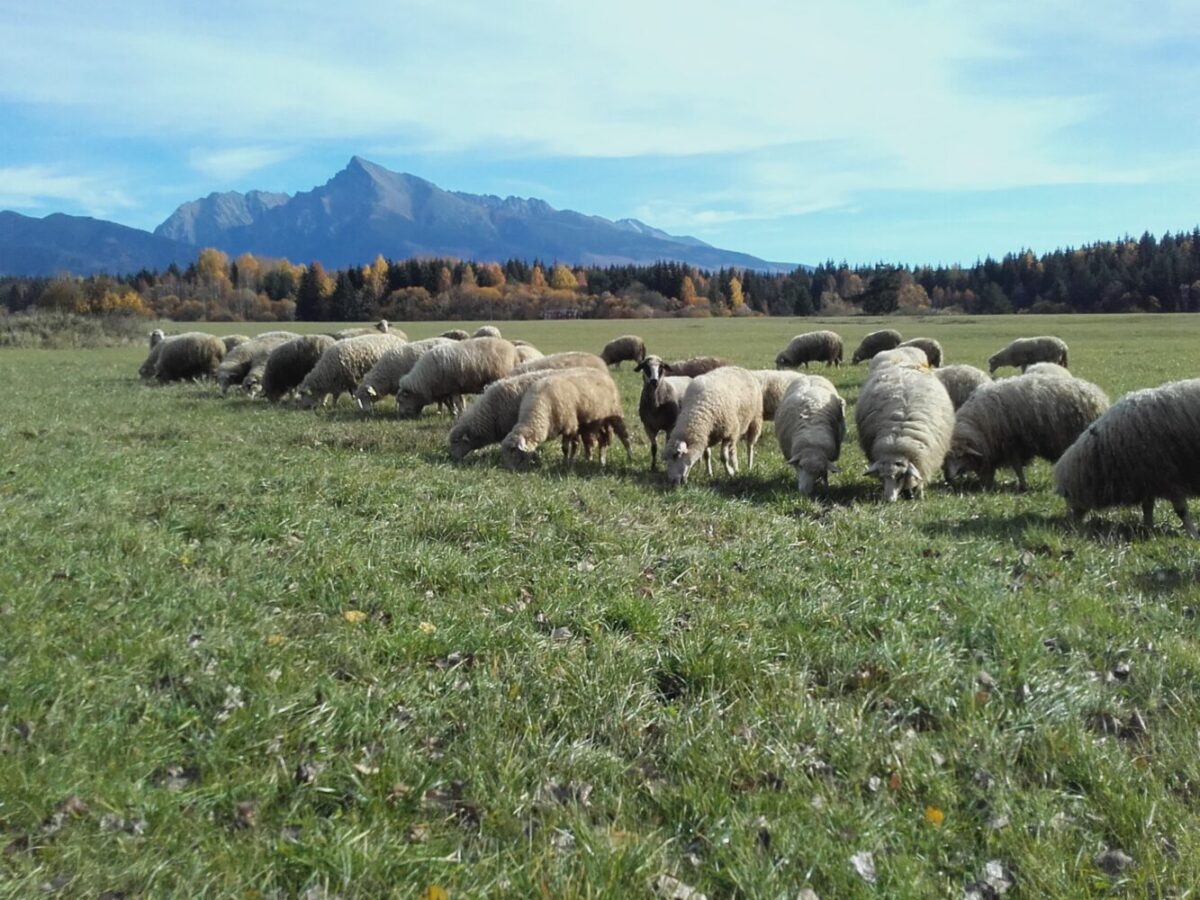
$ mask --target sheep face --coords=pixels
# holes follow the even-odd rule
[[[501,459],[507,467],[513,470],[526,467],[535,460],[537,448],[522,434],[510,434],[501,441]]]
[[[802,495],[811,496],[819,483],[828,486],[828,478],[829,474],[841,471],[836,463],[819,458],[797,455],[787,461],[795,468],[797,479],[797,489]]]
[[[458,461],[463,459],[480,446],[470,432],[465,429],[461,431],[452,430],[449,436],[449,448],[452,459]]]
[[[789,363],[786,355],[781,352],[775,357],[775,365],[776,369],[784,369],[789,367]]]
[[[968,473],[978,473],[982,470],[983,460],[982,454],[972,448],[956,447],[945,457],[944,468],[947,480],[952,482],[961,475]]]
[[[649,356],[644,359],[635,367],[635,371],[640,372],[643,377],[644,383],[656,388],[664,376],[662,360],[657,357]]]
[[[684,440],[669,443],[663,454],[666,461],[666,471],[668,482],[672,486],[686,484],[690,470],[699,459],[703,448],[691,448]]]
[[[883,498],[885,502],[896,502],[902,490],[914,497],[920,497],[923,492],[923,479],[919,471],[911,461],[906,459],[883,459],[875,462],[867,468],[866,473],[880,478],[883,488]]]
[[[397,413],[402,418],[415,418],[420,415],[425,405],[424,400],[409,388],[401,387],[398,392],[396,399]]]
[[[149,346],[153,348],[165,338],[164,332],[160,329],[155,329],[150,333],[149,340]]]
[[[256,397],[260,395],[262,391],[261,379],[257,376],[248,376],[243,382],[242,387],[243,391],[250,397]]]
[[[378,393],[374,387],[369,385],[361,385],[354,393],[353,398],[360,409],[365,410],[378,400]]]

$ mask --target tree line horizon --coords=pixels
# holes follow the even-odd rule
[[[733,268],[710,270],[673,261],[641,265],[578,266],[511,259],[503,263],[443,258],[376,259],[368,265],[327,271],[318,261],[302,265],[245,253],[233,259],[219,249],[203,248],[192,264],[117,276],[0,277],[0,301],[8,313],[38,310],[84,314],[119,314],[185,321],[519,320],[563,316],[590,318],[941,314],[1200,312],[1200,225],[1191,231],[1125,238],[1037,254],[1024,250],[964,266],[851,265],[829,261],[778,275]]]

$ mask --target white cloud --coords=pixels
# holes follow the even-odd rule
[[[0,208],[35,210],[46,209],[51,202],[58,204],[67,202],[94,216],[105,216],[118,209],[131,208],[135,204],[123,190],[97,177],[67,174],[46,166],[20,166],[16,167],[0,167]]]
[[[195,170],[215,180],[225,182],[237,180],[251,173],[283,161],[293,156],[295,151],[291,149],[262,146],[246,146],[214,150],[192,150],[189,156],[189,162]]]

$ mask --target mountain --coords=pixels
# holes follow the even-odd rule
[[[100,272],[118,273],[135,272],[143,268],[164,269],[173,262],[185,267],[196,257],[196,248],[137,229],[98,219],[55,213],[40,219],[0,210],[0,275],[39,276],[67,272],[84,275]]]
[[[201,247],[212,246],[224,232],[236,227],[249,224],[267,210],[287,202],[290,198],[289,194],[251,191],[244,195],[236,192],[214,193],[203,199],[184,203],[165,221],[155,229],[154,235]]]

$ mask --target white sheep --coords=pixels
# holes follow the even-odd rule
[[[852,356],[852,364],[856,365],[862,361],[871,359],[880,352],[898,347],[902,340],[901,334],[893,329],[884,329],[867,334],[862,340]]]
[[[188,332],[161,340],[152,351],[156,356],[153,373],[157,381],[164,382],[213,377],[225,355],[225,345],[219,337],[203,332]]]
[[[828,366],[840,366],[843,361],[844,349],[843,339],[837,333],[827,330],[820,330],[795,336],[784,349],[775,358],[776,368],[782,368],[803,365],[807,368],[809,362],[823,362]]]
[[[260,393],[270,402],[278,402],[298,387],[319,361],[322,355],[335,342],[332,337],[322,334],[310,334],[294,338],[275,347],[268,355],[259,378],[253,366],[243,381],[243,391],[253,396]]]
[[[537,348],[528,342],[520,341],[511,341],[517,350],[519,365],[539,360],[544,358],[544,354]]]
[[[1157,498],[1169,499],[1187,534],[1200,539],[1200,534],[1189,513],[1187,499],[1200,493],[1200,383],[1200,379],[1191,379],[1128,393],[1087,429],[1063,454],[1053,469],[1057,493],[1064,498],[1071,513],[1078,521],[1090,510],[1141,503],[1145,528],[1153,528],[1153,507]]]
[[[461,411],[461,395],[480,393],[487,385],[511,373],[518,358],[517,348],[503,338],[481,337],[435,347],[423,354],[410,371],[397,383],[396,400],[398,414],[404,418],[417,417],[426,405],[439,401],[450,401],[455,412]]]
[[[471,335],[465,330],[455,328],[457,329],[450,329],[441,333],[440,336],[451,340],[459,341],[468,339]]]
[[[299,385],[297,392],[302,408],[310,408],[318,404],[326,405],[331,398],[334,406],[342,393],[352,396],[358,384],[386,351],[406,343],[405,339],[389,333],[374,333],[336,341],[324,351],[316,364]]]
[[[395,394],[400,381],[424,354],[436,347],[456,343],[453,339],[442,337],[434,337],[403,344],[388,349],[364,376],[353,393],[353,398],[360,408],[365,409],[382,398]]]
[[[337,340],[343,340],[355,337],[374,335],[379,333],[388,334],[407,340],[407,334],[401,330],[392,328],[387,319],[381,319],[376,325],[364,327],[353,327],[332,332],[328,335]]]
[[[774,419],[778,405],[787,391],[796,381],[804,376],[797,372],[788,370],[782,371],[765,369],[751,371],[760,384],[763,400],[763,421],[770,421]]]
[[[736,366],[722,366],[694,378],[684,395],[677,420],[664,449],[668,481],[672,485],[685,484],[690,470],[699,459],[705,449],[719,443],[726,472],[732,476],[738,471],[736,441],[744,438],[747,446],[748,468],[753,469],[754,449],[763,426],[762,389],[758,381],[750,371]],[[707,465],[711,476],[711,460]]]
[[[989,358],[989,373],[994,373],[997,368],[1007,366],[1020,367],[1023,371],[1029,366],[1038,362],[1052,362],[1068,368],[1068,345],[1060,338],[1053,336],[1041,336],[1030,338],[1018,338]]]
[[[784,458],[795,470],[798,490],[805,495],[811,495],[818,483],[828,484],[828,475],[839,471],[836,463],[846,434],[845,403],[830,380],[820,376],[800,377],[790,385],[775,413],[775,433]]]
[[[471,337],[476,338],[488,337],[497,338],[502,337],[500,330],[496,326],[490,325],[482,325],[475,330]]]
[[[574,370],[543,369],[519,374],[509,375],[488,385],[477,400],[471,403],[456,419],[448,435],[450,453],[454,459],[461,460],[473,451],[492,444],[497,444],[517,425],[522,397],[529,386],[556,372]]]
[[[251,340],[249,336],[238,334],[226,335],[221,338],[225,346],[227,353],[236,347]]]
[[[930,366],[936,368],[941,366],[944,355],[942,345],[936,339],[921,337],[906,340],[899,344],[898,347],[910,347],[917,348],[923,351]]]
[[[868,366],[868,371],[872,373],[885,366],[902,366],[912,368],[930,368],[928,358],[924,350],[914,346],[898,346],[889,350],[881,351],[872,357]]]
[[[570,438],[601,435],[605,429],[612,428],[622,441],[630,457],[631,449],[623,418],[623,409],[618,389],[608,373],[590,369],[570,369],[550,372],[529,386],[522,397],[517,423],[501,442],[501,457],[507,466],[515,468],[529,461],[541,443],[553,437]],[[600,463],[605,464],[605,442],[600,440]]]
[[[551,369],[584,368],[593,368],[603,371],[607,369],[605,362],[597,355],[584,351],[567,351],[547,355],[540,358],[522,362],[513,369],[511,374],[521,374],[533,371]]]
[[[273,349],[283,343],[299,336],[295,333],[283,331],[271,331],[256,336],[249,341],[234,348],[227,353],[217,372],[217,380],[223,394],[231,387],[242,384],[252,368],[265,366],[266,360]]]
[[[1011,467],[1017,476],[1019,490],[1024,491],[1028,488],[1024,469],[1036,456],[1054,462],[1089,425],[1109,408],[1109,400],[1102,390],[1093,384],[1071,376],[1063,377],[1052,374],[1030,374],[1002,379],[980,387],[958,411],[945,464],[947,480],[952,481],[965,472],[975,472],[985,487],[992,487],[996,468]]]
[[[977,388],[991,381],[990,375],[973,366],[962,364],[958,364],[938,368],[934,374],[946,389],[956,410],[962,406]]]
[[[895,502],[902,490],[914,498],[922,497],[924,487],[941,466],[949,446],[955,420],[954,409],[946,390],[930,370],[891,365],[878,368],[867,380],[860,392],[854,409],[860,446],[869,463],[866,472],[880,478],[885,502]]]

